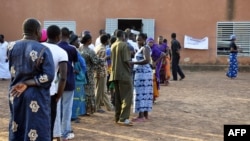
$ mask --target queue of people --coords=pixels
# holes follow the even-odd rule
[[[80,116],[90,116],[96,112],[105,113],[105,110],[101,108],[103,104],[107,111],[114,111],[115,123],[119,125],[128,126],[132,126],[134,122],[143,122],[149,119],[149,112],[153,110],[153,105],[159,95],[160,83],[168,84],[170,77],[170,61],[172,58],[172,68],[173,80],[177,80],[177,74],[178,72],[183,80],[185,76],[178,65],[179,61],[179,52],[181,48],[179,43],[176,39],[176,33],[172,34],[171,48],[168,47],[166,40],[160,35],[158,39],[158,44],[150,37],[143,33],[135,35],[128,28],[126,31],[116,30],[113,36],[106,34],[104,30],[100,30],[100,35],[96,42],[97,46],[90,48],[92,41],[92,37],[89,31],[85,30],[80,38],[66,27],[60,29],[57,25],[51,25],[45,30],[41,30],[41,23],[36,19],[29,18],[24,21],[23,26],[23,39],[9,43],[6,56],[7,61],[9,65],[11,77],[9,94],[10,116],[9,140],[38,140],[49,141],[56,137],[57,141],[73,139],[75,136],[71,126],[72,121],[80,123]],[[137,116],[131,119],[131,106]],[[161,73],[163,67],[163,76]]]

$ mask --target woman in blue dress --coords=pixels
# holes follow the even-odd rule
[[[145,45],[146,39],[147,38],[145,34],[142,33],[137,36],[137,42],[140,49],[139,50],[135,55],[135,61],[131,63],[135,64],[133,68],[134,72],[134,98],[133,111],[134,113],[138,113],[138,117],[134,118],[133,121],[140,122],[140,121],[144,121],[144,118],[148,120],[148,112],[152,111],[153,99],[153,74],[152,69],[150,65],[150,54],[151,50],[150,47]]]
[[[238,62],[237,60],[238,48],[235,43],[236,37],[235,35],[231,35],[230,38],[231,41],[230,46],[229,64],[229,66],[228,70],[226,74],[226,76],[232,79],[236,78],[237,77],[238,69]]]
[[[78,51],[77,53],[78,57],[78,61],[74,64],[75,82],[75,86],[73,102],[72,111],[71,121],[76,121],[74,122],[79,123],[79,116],[81,115],[85,115],[86,113],[86,104],[85,100],[86,98],[84,88],[84,86],[87,82],[85,74],[86,74],[86,64],[85,60]],[[79,44],[78,36],[73,33],[72,33],[70,37],[70,44],[75,46],[78,49],[80,45]]]

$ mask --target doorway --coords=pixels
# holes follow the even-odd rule
[[[125,29],[129,28],[137,31],[142,32],[142,25],[143,27],[142,19],[118,19],[118,29],[125,31]]]
[[[145,33],[150,37],[154,38],[155,34],[155,19],[131,19],[113,18],[107,18],[106,20],[105,27],[105,31],[110,34],[112,35],[116,29],[120,29],[124,31],[126,28],[130,28],[131,27],[135,28],[134,30]],[[118,20],[119,22],[119,27],[118,24]]]

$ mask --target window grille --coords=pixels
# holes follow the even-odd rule
[[[239,56],[250,56],[250,22],[218,22],[217,25],[217,44],[216,42],[217,48],[217,55],[228,55],[230,52],[229,43],[230,45],[230,35],[235,34],[237,39],[236,40],[236,45],[239,46]]]
[[[75,34],[76,32],[76,22],[74,21],[44,21],[44,28],[46,29],[51,25],[56,25],[60,28],[67,27],[69,30],[74,32]]]

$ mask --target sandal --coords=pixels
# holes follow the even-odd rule
[[[122,126],[133,126],[133,123],[128,119],[127,119],[123,122],[119,121],[116,123]]]
[[[141,118],[137,117],[131,120],[134,122],[144,122],[145,121],[144,118]]]
[[[169,85],[169,81],[167,80],[164,82],[165,86],[168,86]]]

